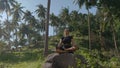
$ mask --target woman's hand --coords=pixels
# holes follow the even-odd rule
[[[56,49],[56,52],[59,53],[66,53],[68,51],[64,50]]]
[[[76,47],[74,46],[71,47],[64,50],[67,51],[75,51],[76,49]]]

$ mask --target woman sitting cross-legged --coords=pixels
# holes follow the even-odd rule
[[[72,53],[76,50],[78,49],[74,42],[73,37],[69,35],[69,30],[67,29],[64,30],[64,35],[60,40],[57,47],[56,48],[56,52],[61,54],[62,53]]]

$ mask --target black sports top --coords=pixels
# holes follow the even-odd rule
[[[60,38],[62,39],[62,43],[65,44],[71,44],[71,40],[74,38],[72,36],[69,36],[65,37]]]
[[[73,38],[72,36],[66,36],[68,37],[63,37],[61,38],[62,42],[62,44],[59,48],[57,45],[56,49],[57,48],[61,50],[64,50],[68,48],[72,47],[71,42]],[[73,53],[73,51],[69,51],[68,53]]]
[[[61,38],[62,42],[62,46],[60,47],[59,48],[59,49],[64,50],[64,49],[72,47],[71,42],[71,40],[74,38],[71,36],[66,36],[68,37],[63,37]]]

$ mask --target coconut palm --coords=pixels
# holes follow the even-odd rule
[[[45,45],[43,46],[45,46],[44,49],[44,55],[47,55],[48,47],[48,35],[49,29],[48,31],[49,25],[49,16],[50,8],[50,4],[51,0],[48,0],[47,9],[42,5],[38,5],[38,9],[35,11],[40,19],[41,22],[43,26],[43,28],[45,28]],[[44,31],[43,34],[44,35]],[[46,13],[47,13],[47,14],[46,15]],[[44,27],[44,26],[45,26],[45,27]],[[44,37],[44,36],[43,36],[43,37]]]
[[[40,22],[41,32],[43,32],[44,35],[45,27],[46,13],[47,12],[46,8],[42,5],[41,4],[36,6],[39,8],[37,8],[35,12],[36,12],[37,16],[40,18]]]
[[[119,18],[120,13],[117,11],[120,11],[120,7],[119,9],[120,3],[119,5],[120,0],[117,0],[109,2],[110,1],[105,0],[101,0],[100,2],[99,0],[99,4],[98,7],[103,8],[101,10],[105,13],[104,16],[104,20],[109,23],[106,23],[111,26],[112,33],[114,42],[114,46],[117,54],[118,54],[118,50],[116,40],[116,35],[115,32],[116,34],[115,27],[115,19],[118,19],[116,18],[120,19]]]
[[[34,16],[31,14],[33,13],[27,10],[26,11],[25,13],[24,11],[24,15],[22,19],[24,20],[26,25],[35,26],[36,22],[36,20]]]
[[[116,38],[116,34],[115,25],[116,21],[115,23],[114,18],[111,12],[109,10],[108,12],[105,17],[106,17],[105,21],[109,23],[106,24],[110,25],[112,33],[112,36],[114,43],[115,50],[117,55],[119,56],[118,52],[118,48]]]
[[[32,18],[32,13],[28,10],[27,9],[24,13],[24,15],[22,19],[23,20],[25,21],[25,24],[28,24]]]
[[[15,39],[15,44],[17,47],[18,43],[18,34],[17,36],[18,31],[19,23],[22,17],[21,17],[23,14],[24,13],[22,9],[24,8],[20,6],[22,5],[18,3],[14,6],[15,7],[11,9],[12,14],[11,12],[12,16],[12,22],[14,29],[13,31],[16,38]]]
[[[59,16],[61,20],[61,21],[60,25],[65,28],[69,26],[67,25],[69,22],[70,21],[69,10],[68,8],[63,8],[60,13]]]
[[[90,13],[89,8],[92,6],[96,5],[97,1],[98,0],[74,0],[74,2],[76,5],[77,3],[80,9],[83,5],[85,5],[88,12],[88,33],[89,45],[89,49],[91,52],[91,38],[90,35],[91,37],[90,33],[91,35],[90,31],[91,33],[90,29],[91,31],[90,26]]]
[[[3,34],[2,24],[0,24],[0,38],[2,38]],[[0,20],[0,22],[1,22],[1,21]]]
[[[45,19],[46,17],[46,12],[47,12],[46,8],[42,5],[41,4],[36,6],[38,7],[36,11],[34,11],[38,14],[36,15],[41,19]]]
[[[104,48],[105,44],[104,37],[102,35],[103,32],[105,32],[105,26],[106,22],[104,22],[104,12],[102,10],[98,9],[98,11],[96,13],[96,21],[99,25],[99,31],[98,29],[99,33],[99,42],[102,50]]]
[[[43,35],[43,41],[44,39],[45,27],[46,15],[47,10],[44,6],[40,4],[41,5],[37,5],[37,9],[35,11],[37,15],[40,19],[38,20],[40,21],[39,24],[40,22],[41,31]]]
[[[46,56],[48,52],[48,38],[49,32],[48,34],[49,30],[49,21],[50,9],[51,0],[48,0],[47,9],[47,18],[45,26],[45,39],[44,52],[45,57]]]
[[[32,40],[31,38],[33,37],[34,33],[37,33],[35,32],[39,33],[39,29],[36,29],[40,26],[38,26],[39,24],[37,20],[32,14],[30,11],[26,10],[26,12],[24,12],[23,21],[24,19],[25,23],[23,23],[20,30],[22,31],[20,32],[22,37],[23,38],[26,34],[29,44],[30,44]]]
[[[82,16],[78,13],[79,12],[75,10],[71,12],[70,15],[70,22],[67,24],[71,27],[69,29],[74,31],[79,30],[80,24],[82,23],[81,20],[80,16]]]
[[[58,29],[60,25],[60,20],[57,15],[56,17],[53,12],[50,16],[50,21],[51,21],[50,25],[53,27],[53,31],[57,33]],[[54,36],[54,33],[53,34]]]
[[[13,29],[9,27],[11,27],[9,19],[8,15],[9,17],[11,14],[11,8],[15,6],[17,2],[14,0],[0,0],[0,13],[5,12],[6,12],[7,20],[4,21],[4,24],[6,24],[6,23],[10,25],[5,25],[4,30],[3,28],[4,39],[5,37],[8,41],[7,40],[8,44],[9,46],[10,44],[10,39],[11,35],[10,37],[11,33],[11,29]],[[8,32],[7,33],[7,31],[8,31]]]
[[[8,18],[8,17],[11,13],[11,7],[14,7],[15,6],[17,2],[14,0],[0,0],[0,13],[5,11],[7,16],[7,20]]]
[[[4,22],[3,20],[4,26],[3,28],[2,26],[2,36],[4,41],[6,41],[7,45],[10,46],[11,44],[10,45],[11,41],[11,37],[12,39],[11,33],[13,30],[14,29],[12,23],[11,25],[11,21],[5,20]]]

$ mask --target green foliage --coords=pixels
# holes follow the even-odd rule
[[[108,54],[107,56],[103,54],[102,55],[103,51],[101,51],[101,52],[96,49],[91,51],[90,53],[87,49],[82,48],[82,49],[76,52],[76,54],[78,54],[84,56],[84,57],[86,60],[87,64],[82,63],[82,60],[78,59],[77,60],[78,65],[77,63],[78,67],[79,68],[116,68],[120,66],[120,61],[119,57],[115,57],[115,56],[110,57]]]
[[[4,53],[0,55],[0,66],[11,68],[31,68],[35,66],[35,68],[40,68],[44,60],[44,57],[42,55],[42,50],[35,49],[33,50],[30,51],[30,50],[23,52],[16,52],[8,53]]]
[[[58,16],[53,14],[55,13],[50,14],[50,19],[51,23],[50,24],[54,29],[55,35],[54,36],[49,38],[49,53],[53,53],[53,51],[52,51],[58,43],[60,38],[63,36],[63,32],[64,28],[69,28],[71,32],[71,35],[73,35],[76,42],[76,43],[80,49],[76,53],[76,54],[81,55],[86,59],[87,63],[88,64],[83,64],[83,60],[77,59],[78,63],[78,68],[116,68],[120,67],[120,57],[116,57],[114,42],[113,37],[113,30],[115,33],[116,39],[115,39],[117,43],[118,51],[120,50],[120,19],[119,21],[120,15],[120,7],[119,9],[120,4],[120,0],[75,0],[75,3],[81,8],[84,4],[87,10],[89,10],[92,6],[96,6],[97,10],[97,12],[94,16],[92,13],[88,14],[83,14],[75,10],[69,11],[69,9],[65,7],[66,8],[61,9],[61,11],[58,15]],[[22,68],[40,68],[41,63],[40,62],[40,61],[44,61],[44,58],[42,54],[43,50],[42,51],[44,41],[45,23],[46,13],[46,9],[47,8],[42,5],[38,5],[36,11],[35,10],[36,14],[35,17],[32,12],[27,10],[26,12],[22,11],[22,9],[21,4],[17,3],[17,1],[13,0],[8,1],[6,0],[0,0],[0,12],[2,12],[6,11],[7,19],[8,20],[1,21],[0,19],[1,24],[0,31],[0,67],[4,68],[6,67],[17,68],[21,67]],[[28,48],[25,50],[20,52],[16,52],[6,51],[9,50],[11,45],[15,45],[16,46],[20,45],[25,46],[23,45],[28,45]],[[88,17],[89,15],[89,19],[91,30],[90,29],[91,35],[91,47],[92,51],[90,52],[89,53],[88,36]],[[42,50],[37,50],[37,48],[41,49]],[[9,15],[13,15],[11,16],[9,18]],[[38,19],[37,17],[39,17],[39,21]]]

